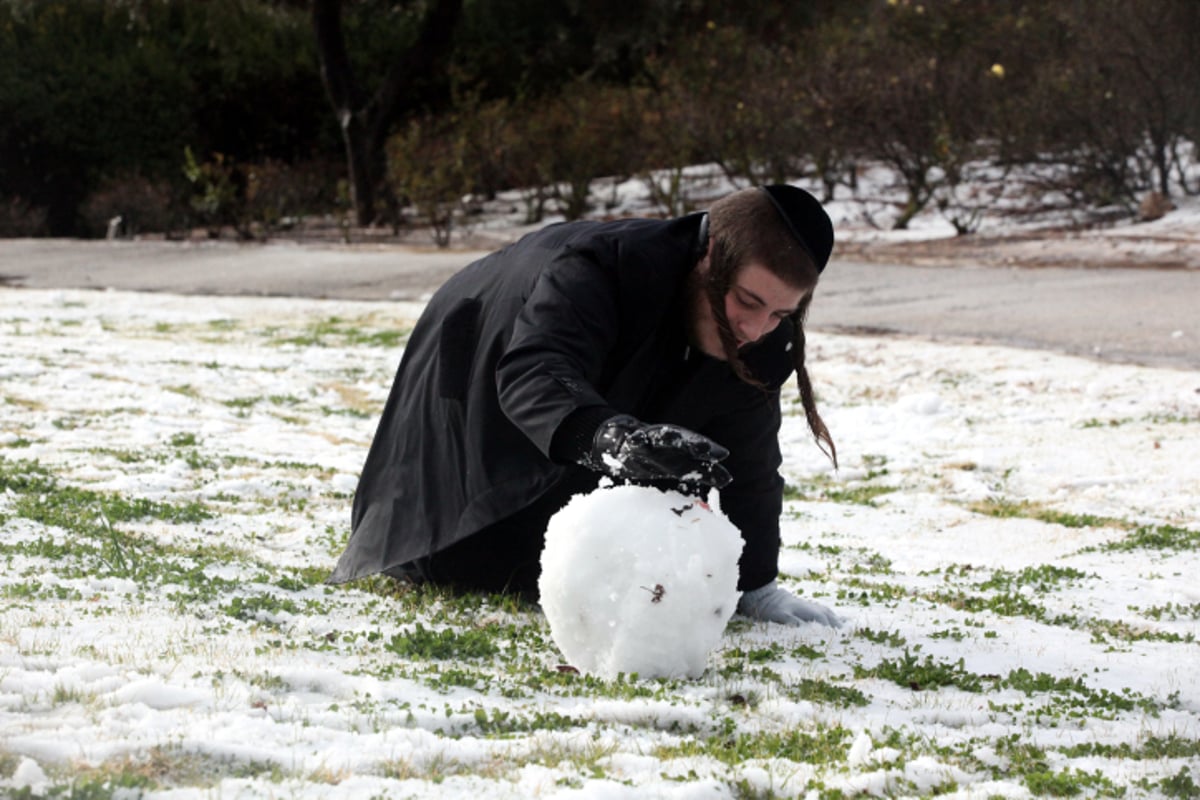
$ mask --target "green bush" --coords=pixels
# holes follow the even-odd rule
[[[202,162],[218,151],[242,162],[267,153],[289,159],[312,151],[322,126],[329,127],[316,73],[314,50],[304,11],[248,0],[216,0],[206,3],[166,0],[124,2],[93,0],[0,1],[0,134],[0,198],[20,197],[29,208],[45,209],[46,231],[54,235],[97,233],[94,220],[80,214],[89,196],[135,174],[152,183],[177,179],[183,148],[191,143]]]

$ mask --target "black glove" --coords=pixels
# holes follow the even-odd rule
[[[667,424],[646,424],[629,415],[617,415],[606,420],[596,431],[588,463],[593,468],[616,477],[644,480],[675,479],[682,482],[702,484],[720,489],[732,482],[731,474],[717,462],[729,456],[729,451],[712,440],[686,428]]]

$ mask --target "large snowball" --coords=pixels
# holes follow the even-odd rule
[[[737,529],[721,514],[679,493],[638,486],[616,486],[576,496],[550,520],[541,561],[540,600],[555,642],[572,667],[607,678],[636,672],[643,677],[697,677],[704,671],[709,653],[716,647],[737,603],[738,560],[743,544]]]

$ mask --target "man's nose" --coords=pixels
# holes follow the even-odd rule
[[[742,331],[743,338],[750,342],[757,341],[770,332],[773,327],[773,317],[767,313],[761,313],[748,316],[743,320]]]

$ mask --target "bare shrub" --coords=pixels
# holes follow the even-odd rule
[[[340,164],[331,160],[316,160],[295,164],[270,159],[245,166],[245,215],[251,224],[259,226],[262,236],[278,230],[290,230],[302,225],[305,217],[325,213],[337,206],[338,181],[342,168]]]
[[[447,247],[450,243],[456,219],[461,213],[462,200],[472,189],[471,175],[465,164],[467,148],[462,121],[455,115],[436,116],[427,115],[410,121],[404,129],[390,138],[387,145],[388,176],[394,190],[409,201],[431,227],[437,247]]]
[[[568,219],[579,219],[592,208],[591,185],[595,178],[631,174],[640,160],[628,89],[593,84],[581,79],[570,83],[557,95],[520,104],[513,115],[509,173],[518,186],[526,187],[527,221],[531,223],[540,221],[549,201],[555,201],[557,211]]]
[[[187,213],[181,201],[179,188],[164,180],[153,180],[139,174],[134,173],[114,176],[103,181],[100,186],[87,197],[80,209],[85,230],[89,236],[103,236],[107,235],[134,236],[146,233],[161,233],[171,235],[187,226]]]
[[[636,141],[641,163],[635,172],[658,211],[665,216],[679,216],[692,210],[684,171],[690,166],[705,159],[700,149],[699,130],[705,115],[699,102],[699,96],[680,78],[664,75],[659,81],[657,91],[645,89],[630,92],[629,97],[632,112],[635,116],[640,133]]]
[[[657,90],[652,96],[659,101],[654,118],[644,127],[657,144],[653,151],[660,157],[670,156],[679,161],[713,161],[735,185],[783,182],[800,173],[806,118],[801,112],[803,95],[793,50],[786,42],[764,41],[737,26],[710,24],[693,35],[680,40],[667,59],[651,63]]]
[[[983,2],[972,4],[942,3],[917,4],[903,0],[877,7],[859,34],[838,54],[838,72],[846,78],[836,101],[853,104],[852,139],[863,154],[890,166],[898,175],[905,197],[892,226],[901,230],[945,188],[952,189],[963,181],[963,167],[988,155],[982,147],[999,82],[993,70],[996,32],[988,26],[996,15],[985,13]],[[953,203],[954,191],[943,193],[946,203]]]
[[[35,206],[19,197],[0,198],[0,237],[5,238],[33,237],[44,236],[49,234],[46,209]]]
[[[1077,206],[1120,206],[1133,213],[1141,195],[1152,188],[1169,197],[1174,178],[1187,190],[1182,154],[1200,129],[1196,86],[1200,85],[1200,58],[1194,44],[1200,33],[1200,5],[1190,0],[1164,0],[1132,6],[1119,0],[1097,0],[1088,6],[1088,14],[1079,14],[1077,4],[1061,0],[1046,4],[1032,19],[1023,47],[1032,52],[1030,70],[1033,78],[1000,129],[1015,160],[1056,165],[1045,187],[1062,192]]]
[[[1138,215],[1139,221],[1147,222],[1159,219],[1175,209],[1175,205],[1166,195],[1156,191],[1151,191],[1144,196],[1139,204]]]

